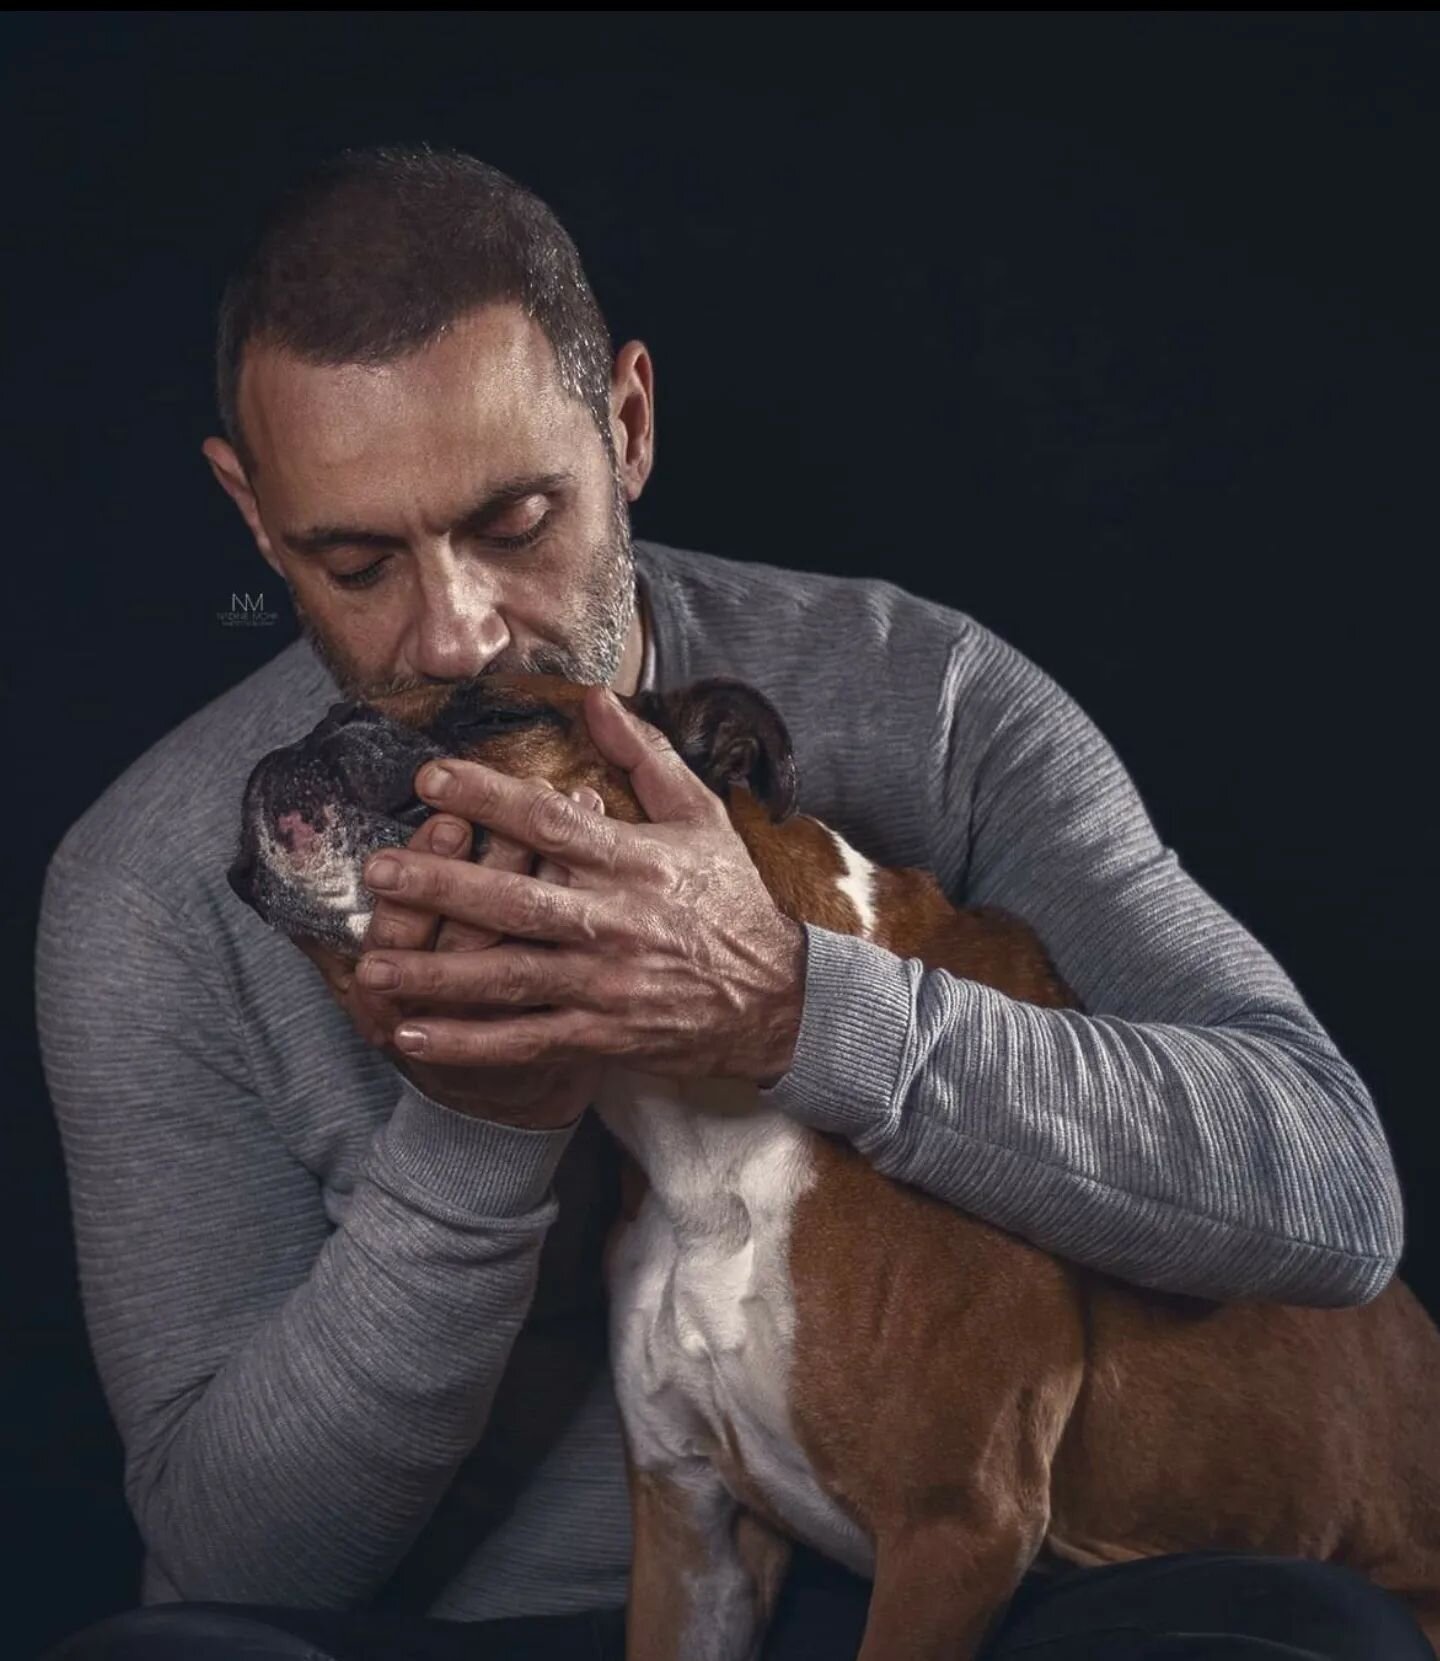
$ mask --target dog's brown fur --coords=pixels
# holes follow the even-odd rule
[[[862,1661],[970,1657],[1034,1559],[1093,1564],[1216,1547],[1344,1563],[1407,1599],[1437,1651],[1440,1647],[1440,1332],[1398,1279],[1365,1307],[1342,1309],[1216,1303],[1143,1290],[1078,1268],[881,1174],[845,1142],[815,1135],[818,1182],[801,1198],[790,1236],[796,1327],[791,1403],[798,1437],[825,1489],[876,1542],[875,1584]],[[926,872],[899,869],[878,874],[879,945],[1037,1005],[1076,1007],[1037,939],[1022,922],[991,910],[955,910]],[[841,863],[827,833],[811,818],[782,819],[737,782],[728,789],[728,812],[778,906],[794,919],[857,933],[860,919],[834,882]],[[644,817],[623,773],[596,755],[581,712],[582,687],[529,676],[515,682],[567,720],[490,740],[467,753],[502,772],[597,789],[610,816],[635,823]],[[631,1660],[679,1661],[677,1591],[693,1540],[675,1520],[676,1495],[635,1474],[637,1553],[631,1605]],[[733,1443],[713,1456],[744,1503],[762,1624],[784,1561],[783,1530],[747,1477]],[[380,705],[397,719],[423,727],[444,704],[447,688]],[[692,720],[688,706],[671,710],[672,738]],[[666,727],[664,701],[648,700],[642,711]],[[632,1171],[626,1209],[632,1215],[639,1191]]]

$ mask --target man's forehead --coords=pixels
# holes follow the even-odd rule
[[[264,341],[247,346],[240,392],[241,420],[262,475],[269,474],[272,484],[319,486],[383,465],[385,470],[418,462],[444,468],[451,461],[486,456],[499,474],[521,471],[571,432],[586,414],[560,387],[553,352],[541,328],[516,305],[482,307],[449,325],[434,342],[385,364],[316,365]]]

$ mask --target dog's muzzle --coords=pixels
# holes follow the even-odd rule
[[[369,856],[382,847],[403,846],[433,810],[414,794],[414,777],[422,763],[445,753],[430,736],[392,722],[370,706],[349,702],[335,705],[305,738],[268,754],[255,766],[245,788],[240,848],[226,875],[232,891],[271,925],[291,935],[307,934],[335,947],[352,949],[364,932],[373,903],[360,875]]]

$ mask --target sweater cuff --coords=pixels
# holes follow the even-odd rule
[[[535,1129],[506,1125],[457,1111],[433,1100],[403,1076],[397,1108],[372,1145],[372,1162],[385,1170],[384,1186],[425,1209],[456,1213],[466,1218],[515,1218],[536,1208],[545,1197],[558,1164],[580,1121],[557,1129]]]
[[[859,1141],[886,1128],[896,1108],[897,1086],[913,1020],[917,977],[924,969],[918,960],[906,960],[858,936],[841,934],[807,923],[806,983],[801,1025],[792,1065],[772,1086],[759,1090],[759,1100],[815,1128]]]

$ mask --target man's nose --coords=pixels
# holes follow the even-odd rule
[[[414,623],[409,655],[411,668],[419,675],[439,680],[461,680],[478,676],[504,649],[511,639],[508,627],[499,609],[492,584],[476,573],[467,570],[464,555],[457,561],[446,561],[444,570],[430,572],[420,584],[420,608]]]

